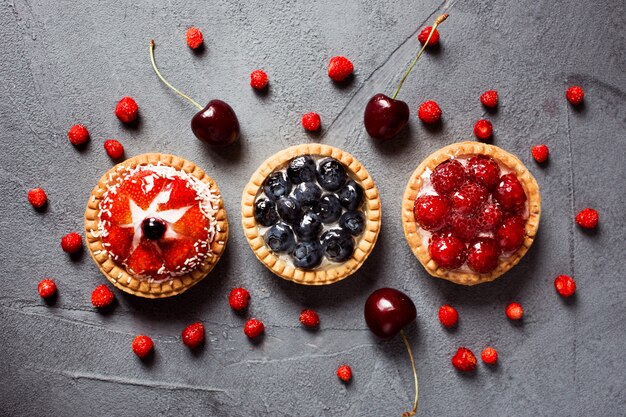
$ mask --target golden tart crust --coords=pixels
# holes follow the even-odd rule
[[[111,260],[103,246],[98,233],[99,211],[99,205],[103,198],[109,184],[114,183],[121,173],[141,165],[158,164],[172,167],[185,172],[205,183],[210,184],[210,188],[216,195],[220,195],[218,187],[214,180],[195,164],[182,158],[173,155],[153,153],[149,153],[133,157],[115,166],[103,175],[94,189],[88,201],[85,213],[85,233],[87,246],[92,257],[100,270],[112,284],[121,290],[134,295],[147,298],[161,298],[173,296],[182,293],[204,278],[213,268],[220,258],[224,250],[228,237],[228,224],[223,202],[220,197],[218,209],[215,215],[217,223],[217,232],[211,244],[211,251],[209,255],[196,269],[189,273],[161,281],[150,282],[136,278],[127,272],[125,268]]]
[[[377,240],[381,224],[381,204],[378,191],[373,180],[367,172],[363,165],[350,154],[337,148],[327,145],[314,143],[294,146],[279,152],[268,159],[254,172],[249,182],[244,189],[242,197],[242,221],[244,232],[249,243],[257,258],[269,269],[277,275],[287,280],[306,285],[322,285],[331,284],[345,278],[358,270],[370,254]],[[351,258],[344,262],[324,269],[312,270],[301,269],[288,264],[267,247],[254,218],[254,208],[255,200],[267,176],[277,169],[281,168],[292,159],[301,155],[310,155],[324,157],[331,157],[341,162],[348,170],[351,177],[359,181],[365,192],[364,214],[366,218],[365,228],[358,240]]]
[[[405,237],[412,251],[430,275],[464,285],[473,285],[494,280],[506,272],[519,262],[533,243],[539,224],[541,208],[541,199],[538,185],[535,179],[520,160],[513,155],[496,146],[477,142],[463,142],[447,146],[431,154],[414,171],[405,189],[402,204],[402,220]],[[477,154],[489,156],[514,173],[522,185],[527,197],[528,211],[525,228],[525,238],[520,248],[505,258],[500,258],[498,266],[491,273],[481,274],[470,272],[452,271],[439,267],[429,254],[428,246],[423,244],[423,231],[416,222],[414,216],[414,203],[422,186],[422,176],[427,169],[432,170],[441,163],[453,157],[473,156]]]

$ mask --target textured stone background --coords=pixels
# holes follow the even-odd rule
[[[624,364],[626,282],[624,278],[626,121],[626,14],[623,1],[434,1],[294,2],[112,1],[87,2],[10,0],[0,2],[0,190],[0,229],[2,270],[0,282],[0,416],[266,415],[395,416],[406,410],[412,399],[412,379],[407,356],[400,338],[381,343],[367,331],[361,311],[366,297],[375,288],[392,285],[409,293],[418,307],[418,322],[409,329],[420,377],[420,416],[623,416],[626,409],[626,374]],[[200,164],[219,182],[232,226],[227,252],[211,275],[184,295],[161,301],[144,300],[116,291],[118,304],[106,315],[90,307],[90,291],[105,280],[86,253],[73,260],[60,251],[59,237],[72,230],[81,230],[83,210],[93,184],[112,164],[101,147],[109,136],[122,140],[129,156],[147,152],[171,152]],[[538,239],[521,264],[496,282],[468,289],[428,277],[410,251],[401,232],[400,201],[409,174],[424,157],[445,144],[472,138],[472,123],[485,115],[495,123],[495,144],[519,155],[540,182],[544,204]],[[306,288],[275,278],[254,257],[240,228],[240,194],[250,175],[263,160],[286,146],[318,140],[350,151],[365,164],[380,189],[384,210],[383,227],[379,242],[364,268],[348,280],[325,288]],[[408,132],[391,144],[374,145],[362,127],[362,112],[367,99],[376,92],[391,93],[416,50],[417,30],[445,10],[452,16],[442,27],[442,47],[424,56],[400,93],[415,113],[419,102],[435,98],[444,110],[442,127],[428,130],[413,115]],[[218,153],[194,139],[188,126],[195,110],[161,85],[149,67],[148,40],[155,37],[160,67],[173,83],[203,103],[214,97],[227,100],[235,109],[243,126],[240,145]],[[250,343],[241,331],[244,319],[231,312],[225,299],[230,287],[245,285],[253,295],[250,313],[266,322],[267,332],[260,344]],[[497,347],[502,361],[494,370],[481,365],[473,375],[460,375],[450,366],[450,357],[460,344],[479,352],[486,344]],[[352,58],[357,72],[351,82],[337,87],[325,75],[328,57],[340,53]],[[142,111],[139,125],[128,128],[114,118],[113,107],[123,94],[135,97]],[[208,344],[193,354],[178,339],[183,326],[201,319],[208,329]],[[572,224],[575,211],[593,205],[601,211],[601,228],[586,234]],[[133,336],[148,333],[156,342],[156,356],[145,364],[129,350]],[[438,306],[447,301],[461,311],[459,329],[445,332],[435,318]],[[580,290],[567,302],[554,293],[552,281],[560,272],[575,276]],[[93,138],[84,151],[73,148],[66,139],[67,129],[77,121],[87,125]],[[54,305],[47,305],[37,296],[36,285],[46,275],[57,280],[60,296]],[[36,213],[26,202],[26,190],[40,185],[49,193],[50,205],[45,213]],[[303,331],[296,318],[305,305],[319,310],[323,326],[316,332]],[[185,46],[184,30],[192,24],[204,29],[206,49],[196,55]],[[247,84],[251,69],[265,68],[272,79],[268,94],[256,94]],[[301,113],[319,111],[324,124],[320,135],[307,135],[298,124]],[[580,83],[588,94],[583,109],[573,109],[563,97],[569,84]],[[486,114],[477,97],[488,88],[498,89],[502,104],[494,114]],[[519,300],[527,311],[522,325],[511,325],[502,311],[510,300]],[[541,141],[551,146],[551,162],[540,167],[530,158],[530,146]],[[356,375],[347,387],[335,379],[335,368],[347,361]]]

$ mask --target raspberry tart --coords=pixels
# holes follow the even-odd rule
[[[250,245],[258,259],[270,270],[284,279],[307,285],[322,285],[334,283],[350,275],[360,268],[375,245],[381,225],[381,206],[378,191],[372,179],[362,165],[350,154],[334,147],[318,144],[304,144],[285,149],[266,160],[252,176],[243,193],[242,200],[242,219],[244,231]]]
[[[228,235],[228,225],[222,199],[216,184],[205,172],[194,164],[176,156],[163,154],[144,154],[129,159],[115,166],[101,178],[89,199],[85,214],[85,227],[88,247],[92,257],[109,281],[123,291],[146,298],[162,298],[182,293],[205,277],[216,264],[224,250]]]
[[[430,275],[465,285],[472,285],[494,280],[518,263],[530,247],[536,235],[540,217],[541,201],[538,183],[518,158],[496,146],[475,142],[464,142],[445,147],[428,156],[415,170],[405,189],[402,206],[402,219],[405,236],[410,247]]]

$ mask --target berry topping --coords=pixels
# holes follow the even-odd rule
[[[300,241],[295,246],[291,254],[295,266],[299,268],[308,269],[312,269],[320,265],[324,254],[324,250],[318,241]]]
[[[491,138],[492,134],[493,127],[491,122],[485,119],[481,119],[476,122],[474,128],[474,133],[476,137],[480,140],[485,141]]]
[[[436,231],[442,228],[446,225],[448,216],[451,210],[449,200],[445,197],[429,195],[425,195],[416,199],[414,207],[414,216],[419,225],[426,230],[432,231]]]
[[[287,168],[287,177],[290,179],[292,183],[297,184],[303,182],[311,182],[316,180],[316,165],[314,159],[307,155],[299,156],[291,160]]]
[[[299,321],[305,326],[311,328],[316,327],[320,324],[320,320],[318,315],[316,311],[311,309],[305,309],[300,312]]]
[[[480,102],[486,107],[490,108],[494,108],[497,107],[498,103],[498,94],[496,90],[488,90],[481,94],[480,98]]]
[[[522,306],[518,303],[516,302],[512,302],[506,306],[505,312],[507,317],[511,320],[521,320],[523,316],[523,310]]]
[[[449,270],[458,268],[463,265],[466,259],[466,244],[460,239],[453,236],[440,236],[434,235],[431,239],[428,247],[429,253],[433,260],[441,267]]]
[[[434,189],[441,195],[447,195],[457,190],[465,181],[465,170],[462,164],[456,160],[448,160],[438,165],[433,171],[430,176],[430,179]]]
[[[267,230],[264,236],[265,244],[273,251],[278,253],[283,252],[289,252],[295,247],[295,238],[292,229],[288,226],[282,223],[278,223]]]
[[[113,159],[117,159],[121,158],[124,154],[124,148],[122,144],[118,141],[114,139],[109,139],[104,142],[104,146],[105,150],[109,157]]]
[[[344,262],[350,258],[354,250],[355,246],[354,240],[349,232],[345,231],[342,229],[330,229],[323,233],[321,237],[321,244],[327,258],[332,261],[339,262]]]
[[[303,214],[301,206],[299,202],[295,198],[291,197],[285,197],[278,200],[276,204],[278,213],[283,220],[289,224],[294,225],[299,223],[301,219]]]
[[[494,365],[497,363],[498,355],[497,350],[492,347],[487,347],[482,351],[481,356],[482,361],[486,364],[490,365]]]
[[[90,135],[86,127],[80,124],[76,124],[71,127],[68,132],[68,138],[72,145],[78,146],[82,145],[88,141]]]
[[[469,159],[467,166],[467,173],[469,178],[473,181],[484,186],[491,191],[497,186],[500,180],[500,168],[497,162],[488,156],[478,155]]]
[[[502,223],[503,217],[503,213],[501,207],[496,203],[487,203],[482,206],[477,213],[477,218],[478,226],[482,232],[491,232],[495,231],[498,226]]]
[[[316,238],[322,232],[323,226],[320,216],[313,212],[307,212],[302,218],[299,224],[294,227],[294,230],[299,237],[307,239]]]
[[[522,185],[514,174],[510,173],[502,176],[495,190],[493,195],[497,202],[506,210],[511,211],[515,211],[522,207],[526,201],[527,198]]]
[[[504,252],[508,252],[516,250],[521,246],[525,238],[525,221],[521,217],[515,216],[507,219],[497,228],[496,238],[500,247]]]
[[[497,243],[494,239],[487,237],[480,237],[473,240],[468,247],[467,264],[472,270],[478,273],[488,273],[492,271],[497,267],[499,258],[501,251]]]
[[[347,383],[351,381],[352,377],[352,372],[350,366],[346,365],[342,365],[340,366],[339,366],[336,372],[338,378],[345,383]]]
[[[344,184],[346,182],[347,176],[345,169],[340,162],[332,158],[326,158],[320,162],[317,172],[317,178],[318,182],[325,190],[332,191],[338,191]]]
[[[350,60],[343,56],[335,56],[330,59],[328,67],[328,76],[334,81],[339,82],[344,80],[353,73],[353,65]]]
[[[272,200],[278,200],[279,198],[288,196],[291,193],[292,187],[291,181],[281,172],[274,172],[268,175],[263,185],[263,190],[267,197]]]
[[[345,209],[350,210],[356,210],[362,205],[364,197],[364,191],[362,187],[357,183],[353,180],[350,179],[337,193],[341,204]]]
[[[452,235],[466,242],[470,241],[478,235],[480,228],[478,221],[475,217],[468,215],[458,214],[460,213],[454,213],[449,221],[450,231]]]
[[[293,197],[303,206],[312,206],[316,205],[321,197],[322,193],[321,189],[313,182],[302,182],[295,187]]]
[[[342,211],[340,200],[333,194],[328,194],[323,196],[322,197],[314,210],[318,214],[320,218],[323,223],[334,223],[340,218]]]
[[[47,196],[45,192],[42,188],[35,188],[28,191],[27,197],[29,202],[34,208],[39,209],[46,205],[47,201]]]
[[[94,289],[91,295],[91,301],[93,306],[97,308],[101,308],[109,306],[114,301],[115,297],[111,290],[105,285],[100,285]]]
[[[456,326],[458,322],[458,312],[453,306],[445,304],[440,307],[438,314],[439,319],[442,325],[447,328],[451,328]]]
[[[64,252],[72,254],[77,252],[81,250],[82,246],[82,239],[80,235],[76,232],[72,232],[62,237],[61,242],[61,247]]]
[[[250,77],[250,83],[251,87],[257,90],[261,90],[267,87],[269,81],[267,73],[262,70],[258,69],[251,72]]]
[[[599,218],[598,212],[594,209],[590,208],[585,208],[578,213],[575,218],[577,224],[582,227],[586,229],[592,229],[596,228],[598,224]]]
[[[555,288],[558,293],[563,297],[570,297],[575,293],[576,289],[576,283],[572,277],[565,275],[560,275],[555,278],[554,283]]]
[[[151,338],[145,335],[137,335],[134,339],[131,345],[133,351],[138,357],[142,359],[148,356],[151,352],[153,350],[154,344]]]
[[[364,230],[366,221],[365,217],[363,213],[359,211],[347,211],[340,217],[339,222],[340,227],[345,230],[349,232],[351,235],[356,236],[360,235]]]
[[[486,188],[478,184],[471,182],[465,182],[451,197],[452,208],[454,211],[463,214],[473,214],[487,199],[489,194]]]
[[[191,349],[195,349],[204,343],[205,337],[205,328],[201,322],[197,322],[189,325],[182,331],[181,335],[183,343]]]
[[[202,45],[203,41],[203,35],[201,31],[196,27],[189,27],[186,32],[186,41],[189,48],[193,49],[197,49]]]
[[[423,45],[426,43],[432,29],[432,26],[426,26],[418,35],[418,41]],[[438,44],[439,42],[440,37],[439,33],[437,29],[436,28],[428,44],[428,46],[433,46]]]
[[[270,226],[276,223],[280,219],[276,210],[276,203],[267,199],[261,198],[255,201],[254,217],[257,222],[263,226]]]
[[[438,104],[434,101],[426,101],[419,106],[418,112],[418,116],[421,121],[428,124],[437,123],[441,118],[442,112]]]
[[[545,162],[548,159],[549,155],[549,149],[545,144],[541,144],[532,147],[531,150],[532,157],[534,158],[536,162],[541,163]]]
[[[261,335],[264,331],[264,324],[259,320],[253,318],[248,320],[245,324],[244,329],[244,333],[248,338],[252,339],[257,337]]]
[[[458,370],[464,372],[469,372],[475,370],[477,361],[476,357],[470,349],[463,347],[459,347],[456,353],[451,360],[453,366]]]
[[[54,281],[50,279],[42,279],[44,280],[40,281],[37,288],[40,296],[45,299],[45,298],[49,298],[55,295],[57,290],[57,289],[56,285]]]
[[[572,86],[567,89],[566,93],[566,97],[567,99],[571,104],[576,106],[581,104],[584,98],[584,92],[582,88],[578,86]]]
[[[157,240],[161,239],[164,235],[166,231],[167,227],[164,221],[158,218],[150,217],[145,219],[142,223],[142,229],[143,235],[146,239],[153,240]]]
[[[306,113],[302,116],[301,123],[304,129],[311,132],[319,130],[321,123],[320,115],[314,112],[310,112]]]
[[[250,300],[250,295],[248,291],[244,288],[239,287],[232,289],[228,297],[228,301],[231,308],[236,311],[241,311],[247,308]]]
[[[138,116],[138,111],[139,109],[137,104],[133,98],[126,96],[121,99],[117,104],[115,108],[115,114],[119,120],[125,123],[129,123],[135,121]]]

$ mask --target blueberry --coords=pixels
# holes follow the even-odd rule
[[[330,229],[322,234],[321,240],[321,245],[327,258],[332,261],[339,262],[344,262],[350,258],[355,248],[355,243],[350,233],[341,229]]]
[[[340,227],[348,232],[353,236],[357,236],[361,234],[365,228],[365,224],[366,220],[364,214],[359,211],[348,211],[343,214],[339,220]]]
[[[315,238],[318,236],[321,231],[323,226],[320,217],[316,213],[312,212],[307,212],[303,217],[299,224],[294,227],[295,232],[298,236],[306,239]]]
[[[263,185],[263,190],[267,197],[272,200],[278,200],[279,198],[288,196],[290,194],[292,187],[291,181],[287,178],[286,178],[282,172],[272,172],[266,179]]]
[[[298,224],[303,215],[302,209],[300,204],[297,200],[292,197],[283,197],[277,201],[276,205],[279,216],[286,222],[293,225]]]
[[[322,196],[314,210],[318,214],[320,218],[323,223],[332,223],[336,221],[340,218],[342,212],[342,208],[339,199],[333,194],[328,194],[323,196]]]
[[[142,223],[143,236],[150,240],[158,240],[162,238],[165,234],[167,228],[166,224],[163,220],[154,217],[150,217],[145,219]]]
[[[317,204],[321,196],[321,190],[315,183],[311,182],[304,182],[299,184],[295,188],[294,193],[294,197],[304,206],[313,206]]]
[[[268,247],[275,252],[289,252],[295,247],[295,238],[292,229],[288,226],[282,223],[277,223],[265,232],[264,239]]]
[[[335,191],[341,188],[345,183],[347,176],[344,166],[338,161],[332,158],[325,158],[319,165],[317,173],[317,179],[319,184],[325,189],[329,191]]]
[[[312,269],[320,265],[323,257],[323,248],[317,240],[312,240],[310,241],[301,241],[296,244],[291,254],[293,261],[295,267],[306,269]]]
[[[364,192],[363,188],[357,183],[351,179],[338,191],[338,195],[341,205],[348,210],[355,210],[361,206],[363,202]]]
[[[259,198],[255,203],[254,215],[256,222],[264,226],[270,226],[276,223],[280,219],[276,210],[276,204],[270,200],[263,198]]]
[[[302,155],[304,156],[299,156],[291,160],[287,168],[287,175],[290,180],[295,184],[303,182],[310,182],[315,180],[316,166],[315,162],[311,156],[307,155]]]

